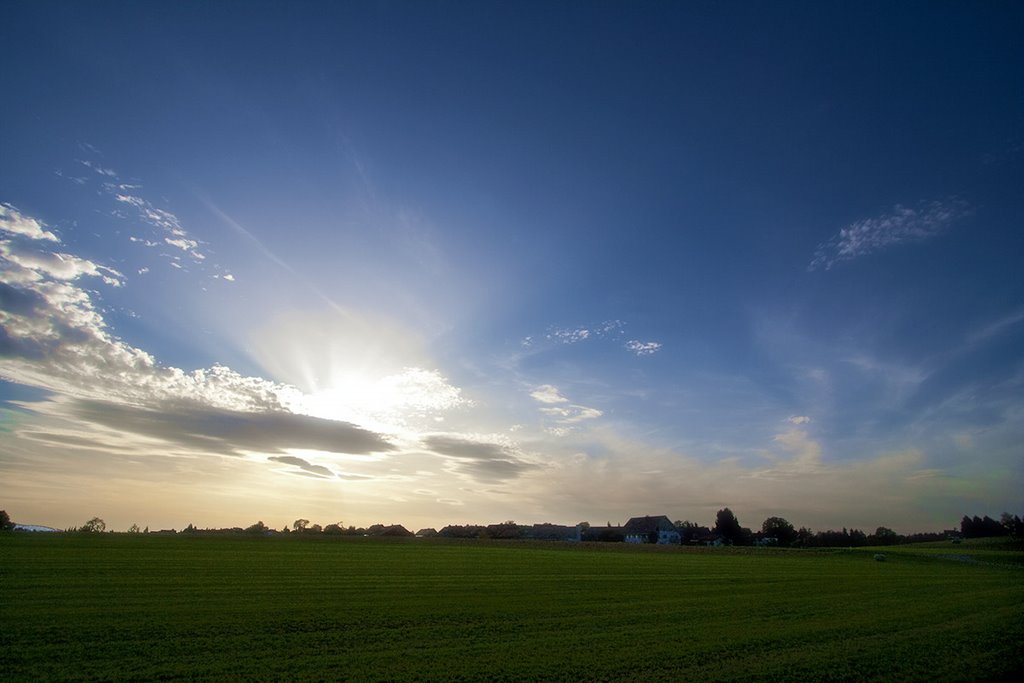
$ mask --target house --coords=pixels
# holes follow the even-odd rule
[[[625,542],[633,543],[680,544],[681,536],[679,531],[666,515],[660,516],[648,516],[631,518],[622,529]]]
[[[624,539],[624,528],[620,526],[612,526],[610,523],[606,526],[592,526],[585,523],[576,526],[576,535],[575,540],[579,541],[594,542],[622,542]]]

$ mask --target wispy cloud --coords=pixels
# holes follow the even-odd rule
[[[522,339],[520,345],[525,349],[541,350],[545,347],[550,348],[554,346],[571,345],[594,342],[600,340],[623,340],[627,323],[618,319],[611,319],[592,325],[582,325],[570,327],[562,327],[554,326],[549,328],[542,338],[532,335],[527,336]],[[662,346],[661,342],[632,339],[621,344],[624,348],[638,356],[652,355],[660,350]]]
[[[880,216],[859,220],[843,228],[832,238],[818,246],[807,270],[830,269],[836,264],[861,257],[901,243],[923,242],[938,235],[968,212],[967,204],[961,200],[953,198],[945,200],[923,203],[914,208],[897,205],[890,211]]]
[[[987,340],[1000,334],[1016,325],[1024,320],[1024,310],[1017,310],[971,333],[968,337],[968,343],[975,343]]]
[[[662,343],[652,341],[644,342],[637,340],[630,340],[625,345],[626,348],[638,356],[652,355],[658,352],[662,347]]]
[[[604,412],[595,408],[579,405],[570,405],[563,407],[559,406],[555,407],[542,408],[541,411],[546,415],[557,418],[560,423],[567,424],[573,424],[601,417]]]
[[[190,235],[177,215],[170,211],[156,206],[142,195],[142,185],[136,182],[126,182],[113,170],[90,160],[79,160],[79,163],[97,174],[102,193],[113,199],[119,205],[134,209],[136,217],[144,224],[154,230],[153,239],[146,237],[128,236],[132,242],[154,247],[165,244],[181,249],[197,264],[207,259],[207,255],[202,249],[200,241]],[[122,211],[116,210],[115,215],[126,218]],[[95,155],[94,148],[82,148]],[[180,268],[181,266],[172,261],[171,265]]]
[[[596,325],[571,327],[557,327],[549,329],[546,338],[551,341],[564,344],[572,344],[592,339],[600,339],[621,333],[626,324],[620,320],[608,320]]]
[[[79,163],[92,170],[98,174],[106,177],[115,178],[117,177],[117,173],[111,169],[103,167],[96,163],[88,160],[79,160]],[[96,149],[90,146],[90,151],[95,153]]]
[[[556,386],[546,384],[537,387],[530,395],[538,402],[546,404],[568,403],[568,399],[562,396]]]
[[[544,405],[539,410],[544,414],[556,420],[560,424],[569,425],[601,417],[603,412],[595,408],[570,403],[569,399],[563,396],[557,387],[549,384],[539,385],[530,395],[533,399]],[[568,430],[556,428],[555,434],[564,434]]]

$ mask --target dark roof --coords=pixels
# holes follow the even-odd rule
[[[624,535],[645,534],[649,534],[653,532],[668,531],[676,530],[674,526],[667,516],[662,515],[660,516],[653,516],[635,517],[630,519],[623,528]]]

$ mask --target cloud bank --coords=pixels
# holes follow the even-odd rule
[[[81,278],[98,277],[108,284],[118,285],[120,273],[75,257],[41,249],[32,252],[4,240],[0,246],[0,379],[41,388],[71,398],[64,406],[67,415],[86,422],[176,444],[204,452],[235,455],[248,451],[279,453],[294,448],[344,453],[388,452],[395,449],[383,436],[348,423],[297,414],[290,411],[300,393],[293,387],[256,377],[247,377],[221,365],[189,371],[159,365],[151,355],[113,336],[89,292],[75,284]],[[7,211],[4,226],[42,225],[39,221]],[[20,230],[24,238],[52,242],[43,231]],[[402,378],[406,383],[431,385],[432,376]],[[457,395],[441,395],[441,402],[457,401]]]

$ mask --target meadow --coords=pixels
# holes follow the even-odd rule
[[[873,559],[878,549],[838,550],[696,549],[590,544],[382,539],[201,537],[113,534],[2,534],[0,538],[0,670],[1,680],[566,680],[800,680],[1003,680],[1024,669],[1024,553],[983,544],[926,544],[885,549],[885,562]]]

